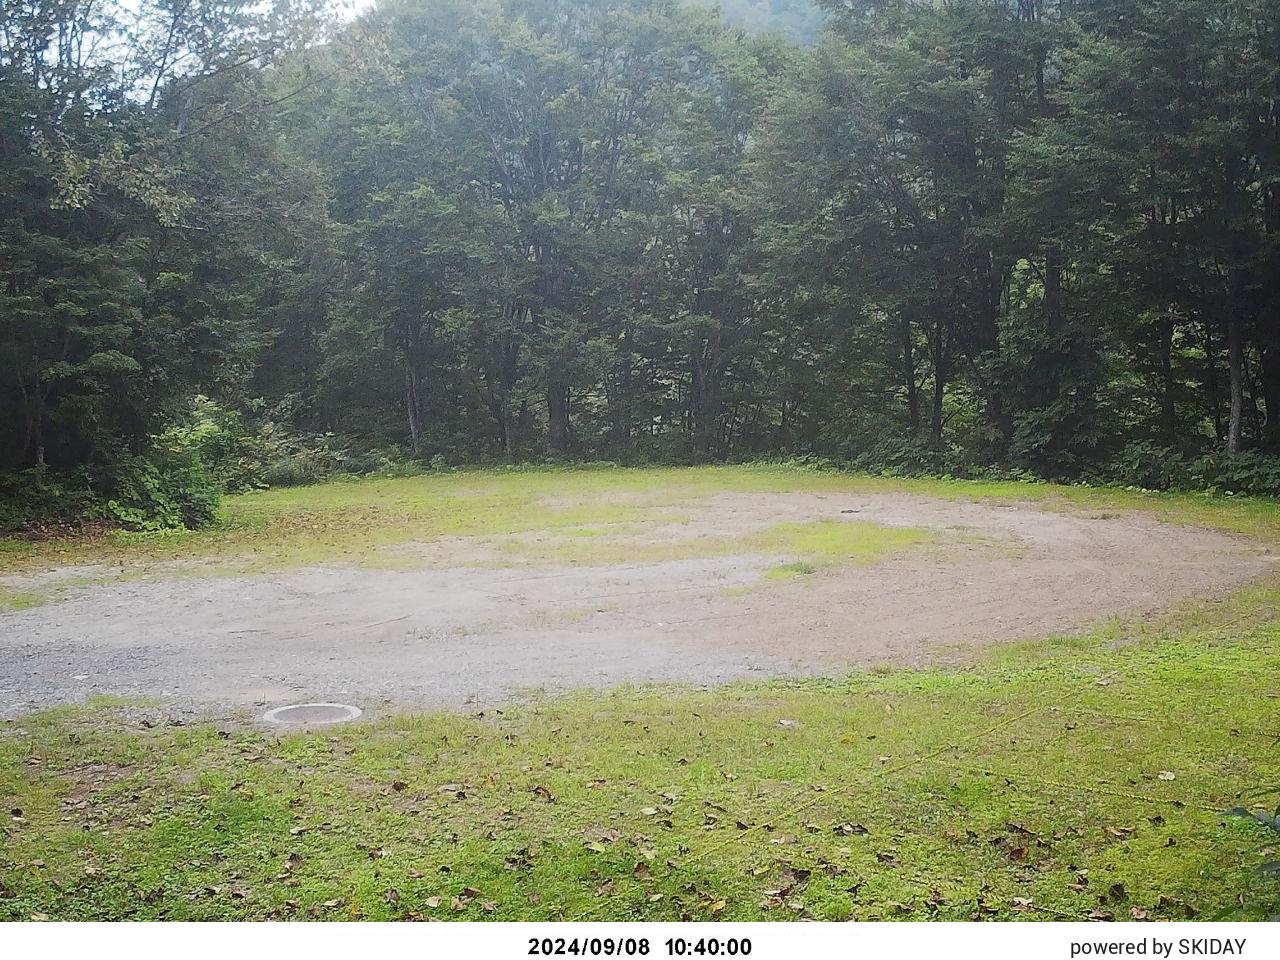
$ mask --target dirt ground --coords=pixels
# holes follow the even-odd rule
[[[1265,574],[1276,559],[1260,545],[1224,533],[1158,522],[1142,516],[1050,512],[1033,506],[942,501],[913,495],[725,494],[698,501],[695,521],[645,525],[646,539],[750,533],[784,521],[859,520],[935,530],[936,542],[868,566],[838,566],[786,581],[761,581],[762,571],[791,558],[747,555],[599,566],[492,565],[493,541],[440,541],[404,549],[415,561],[409,569],[311,568],[251,577],[152,578],[75,588],[57,603],[0,615],[0,717],[104,694],[162,698],[176,714],[246,717],[283,703],[314,700],[351,702],[372,713],[398,708],[480,709],[531,693],[642,682],[718,683],[744,677],[831,674],[880,663],[921,665],[960,655],[967,646],[1069,631],[1117,614],[1150,614],[1189,596],[1212,595]],[[69,579],[95,570],[60,570]]]

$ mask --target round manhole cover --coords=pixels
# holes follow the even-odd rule
[[[266,712],[262,719],[269,723],[296,725],[315,725],[339,723],[353,720],[361,716],[362,712],[357,706],[337,703],[305,703],[278,707]]]

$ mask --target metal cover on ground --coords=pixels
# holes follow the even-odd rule
[[[358,707],[346,704],[321,702],[297,704],[278,707],[266,712],[262,718],[265,722],[282,724],[311,725],[330,724],[351,721],[361,716],[362,712]]]

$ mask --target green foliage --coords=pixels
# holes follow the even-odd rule
[[[1188,486],[1190,478],[1187,462],[1175,450],[1149,442],[1134,442],[1129,444],[1111,461],[1098,479],[1120,485],[1155,490],[1177,489]]]
[[[139,531],[194,529],[207,525],[215,518],[222,488],[192,452],[157,445],[144,457],[126,457],[95,471],[82,469],[70,474],[57,474],[44,467],[16,473],[0,473],[0,529],[56,533],[99,522]]]
[[[1187,467],[1188,487],[1228,494],[1280,498],[1280,456],[1273,456],[1255,452],[1239,454],[1233,457],[1217,454],[1204,456],[1189,463]]]
[[[1191,458],[1169,448],[1150,443],[1131,443],[1098,473],[1096,479],[1105,483],[1155,490],[1199,490],[1217,494],[1280,498],[1280,457],[1256,452],[1238,454],[1234,457],[1212,454]]]
[[[125,31],[114,5],[19,0],[3,7],[0,101],[0,471],[41,470],[91,499],[156,444],[187,452],[229,491],[451,464],[609,459],[629,463],[690,463],[812,456],[888,473],[1032,478],[1274,492],[1271,457],[1280,452],[1280,120],[1280,22],[1266,0],[1033,0],[824,4],[827,27],[812,47],[755,29],[775,26],[808,40],[820,14],[806,2],[736,0],[717,11],[675,0],[389,0],[350,24],[329,23],[308,4],[142,0]],[[27,499],[59,517],[84,511],[45,487]]]
[[[266,425],[259,435],[263,451],[261,468],[254,478],[259,486],[298,486],[338,476],[379,474],[392,475],[402,472],[414,472],[420,468],[415,464],[387,451],[353,454],[332,435],[294,436],[273,425]]]
[[[189,452],[158,445],[147,458],[131,458],[121,463],[113,473],[113,489],[101,506],[102,517],[129,530],[148,532],[168,530],[196,529],[207,525],[215,518],[222,489],[199,459]]]
[[[165,448],[186,453],[201,463],[209,475],[228,492],[240,492],[264,485],[263,477],[269,457],[269,444],[261,431],[251,430],[240,413],[226,408],[206,397],[198,396],[194,401],[190,418],[172,427],[161,436],[160,442]]]
[[[80,471],[70,476],[56,476],[46,468],[33,468],[22,472],[0,472],[0,530],[14,530],[32,527],[68,528],[101,514],[100,496],[92,489],[86,471]]]

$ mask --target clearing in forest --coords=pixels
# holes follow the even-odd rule
[[[344,700],[369,709],[491,707],[527,693],[649,682],[719,683],[740,678],[844,673],[868,665],[924,665],[954,658],[968,646],[1066,632],[1115,615],[1149,614],[1187,597],[1215,594],[1258,577],[1273,566],[1266,544],[1229,530],[1167,520],[1174,501],[1047,487],[894,483],[782,468],[708,468],[685,470],[597,470],[478,473],[347,482],[234,497],[219,529],[177,537],[123,538],[11,554],[13,568],[2,582],[17,610],[0,617],[0,712],[10,715],[102,694],[166,698],[181,710],[253,714],[266,705],[303,700]]]

